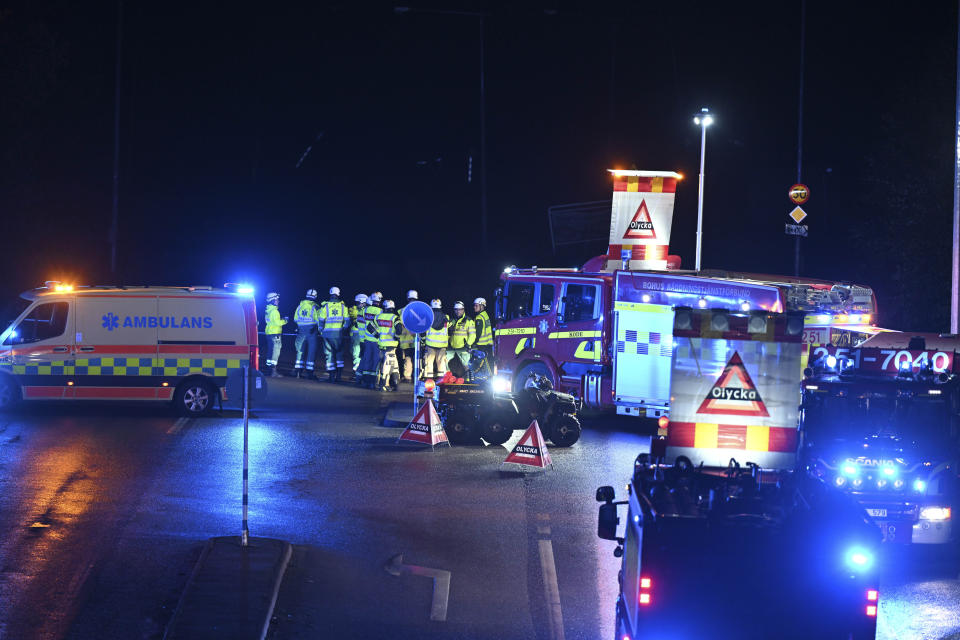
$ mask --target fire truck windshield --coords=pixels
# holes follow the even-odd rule
[[[859,397],[810,394],[804,405],[804,429],[808,441],[822,444],[832,441],[859,442],[873,435],[899,438],[904,442],[914,442],[918,454],[937,453],[939,449],[956,440],[956,422],[949,409],[950,395],[902,397],[872,394],[868,397]]]

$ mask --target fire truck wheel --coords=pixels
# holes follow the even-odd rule
[[[479,440],[479,435],[477,421],[471,416],[454,412],[449,418],[445,427],[449,440],[454,444],[476,444]]]
[[[509,440],[513,432],[513,427],[500,415],[496,413],[485,417],[481,421],[480,434],[490,445],[499,445],[503,444]]]
[[[513,393],[518,393],[523,390],[527,379],[536,374],[544,376],[550,380],[554,388],[556,388],[556,383],[548,367],[541,362],[533,362],[521,368],[514,379],[513,384]]]
[[[564,414],[557,419],[552,426],[549,437],[552,443],[559,447],[569,447],[578,441],[582,430],[578,420],[574,415]]]
[[[0,375],[0,411],[8,410],[15,406],[20,401],[20,388],[10,376],[6,375]]]
[[[192,417],[204,415],[212,411],[217,395],[217,391],[211,383],[201,377],[194,377],[181,383],[174,396],[174,406],[181,415]]]

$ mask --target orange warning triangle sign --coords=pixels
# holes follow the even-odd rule
[[[744,416],[757,416],[768,417],[769,413],[739,354],[735,351],[717,380],[699,407],[697,413],[708,414],[728,414]]]
[[[428,399],[399,437],[397,442],[406,441],[433,446],[444,443],[450,446],[447,436],[432,401]]]
[[[657,237],[645,200],[642,200],[640,205],[635,213],[624,234],[623,239],[656,239]]]
[[[531,424],[506,458],[501,464],[510,463],[541,468],[546,468],[548,465],[552,466],[552,460],[545,444],[544,439],[536,419]]]

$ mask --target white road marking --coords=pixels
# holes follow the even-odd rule
[[[564,640],[563,620],[557,578],[556,568],[552,543],[549,539],[543,539],[538,541],[545,592],[549,613],[548,619],[549,623],[551,640]]]
[[[179,433],[187,423],[190,419],[186,417],[179,417],[175,422],[166,432],[169,435],[173,435]]]
[[[434,621],[446,621],[449,598],[450,584],[452,573],[449,571],[413,565],[402,564],[402,554],[396,554],[383,568],[393,576],[399,576],[404,572],[433,579],[433,590],[430,619]]]

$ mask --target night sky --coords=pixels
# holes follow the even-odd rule
[[[124,2],[120,137],[120,230],[118,275],[108,273],[117,7],[115,2],[6,2],[0,12],[0,210],[4,228],[0,290],[5,298],[56,277],[87,283],[211,284],[250,279],[261,293],[278,289],[289,314],[306,288],[339,285],[347,296],[378,289],[399,300],[410,287],[451,302],[491,294],[503,265],[575,265],[605,250],[604,243],[552,256],[546,209],[551,205],[610,198],[609,167],[680,171],[686,176],[678,192],[671,248],[690,267],[694,258],[700,132],[690,117],[704,105],[717,113],[707,141],[703,266],[791,274],[794,242],[782,232],[791,206],[785,194],[797,177],[797,115],[800,68],[800,3],[405,3],[415,8],[484,12],[490,250],[480,245],[479,108],[480,19],[469,16],[395,12],[390,3],[155,3]],[[921,12],[900,3],[843,3],[807,1],[803,158],[802,179],[812,189],[802,274],[869,284],[878,292],[882,325],[898,328],[948,329],[956,92],[957,5],[949,2],[923,3]]]

